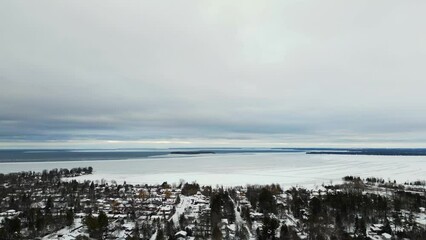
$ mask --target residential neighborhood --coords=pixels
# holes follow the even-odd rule
[[[279,184],[224,187],[201,186],[195,182],[189,183],[183,181],[171,184],[166,182],[157,185],[117,183],[103,180],[79,182],[69,177],[90,174],[94,169],[89,168],[55,169],[49,171],[0,174],[0,239],[175,239],[363,239],[426,239],[426,199],[424,182],[406,183],[402,184],[377,178],[362,179],[351,176],[344,177],[341,184],[324,185],[316,189],[296,188],[283,189]]]

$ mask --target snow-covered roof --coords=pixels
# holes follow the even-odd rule
[[[392,236],[390,234],[386,233],[382,233],[382,236],[386,239],[391,239]]]
[[[182,230],[182,231],[177,232],[175,235],[176,236],[181,236],[186,237],[187,236],[187,232]]]

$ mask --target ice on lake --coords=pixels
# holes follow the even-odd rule
[[[395,180],[399,182],[421,180],[426,180],[426,156],[372,156],[350,155],[310,155],[303,153],[229,153],[225,154],[216,154],[181,156],[173,155],[126,160],[108,160],[61,162],[36,162],[14,163],[0,163],[0,172],[4,173],[24,171],[40,171],[44,169],[82,167],[90,166],[94,167],[94,174],[86,176],[77,177],[78,180],[99,180],[104,179],[108,181],[114,180],[120,183],[124,181],[128,183],[145,183],[152,184],[166,181],[170,183],[178,182],[182,179],[188,182],[196,181],[201,184],[232,186],[230,185],[263,184],[277,183],[287,186],[299,185],[306,186],[320,185],[324,183],[337,182],[347,175],[366,177],[381,177],[387,180]]]

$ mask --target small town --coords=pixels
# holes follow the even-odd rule
[[[106,180],[78,182],[71,177],[90,174],[94,171],[90,166],[82,168],[45,170],[41,172],[28,172],[0,174],[0,239],[149,239],[153,240],[170,239],[321,239],[426,239],[426,190],[424,180],[402,184],[377,178],[362,179],[358,177],[348,176],[344,177],[341,184],[325,185],[313,190],[293,187],[285,190],[278,184],[260,186],[254,185],[235,187],[221,187],[201,186],[195,182],[191,183],[182,182],[171,184],[165,182],[158,185],[134,185]]]
[[[274,1],[218,0],[161,1],[147,0],[0,0],[0,240],[426,240],[426,1],[294,0]]]

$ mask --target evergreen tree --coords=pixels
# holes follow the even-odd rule
[[[163,230],[160,228],[157,230],[157,234],[155,240],[163,240],[165,239]]]
[[[74,222],[74,213],[72,209],[68,209],[66,213],[66,224],[67,226],[71,226]]]
[[[222,233],[218,226],[215,226],[213,229],[212,236],[212,240],[222,240],[223,238]]]
[[[5,228],[9,234],[10,235],[12,236],[16,234],[19,234],[21,229],[21,220],[17,217],[13,217],[15,218],[7,219],[6,217],[5,224]]]
[[[106,214],[104,213],[106,212],[100,211],[99,215],[98,216],[98,220],[97,218],[99,228],[103,230],[108,226],[108,218]]]
[[[383,228],[383,232],[385,233],[392,234],[392,230],[388,219],[386,217],[385,219]]]
[[[288,240],[289,238],[289,231],[287,225],[283,224],[280,229],[280,240]]]
[[[275,197],[273,195],[271,191],[270,191],[266,188],[262,188],[262,189],[259,195],[259,211],[265,214],[272,213],[277,213]]]

